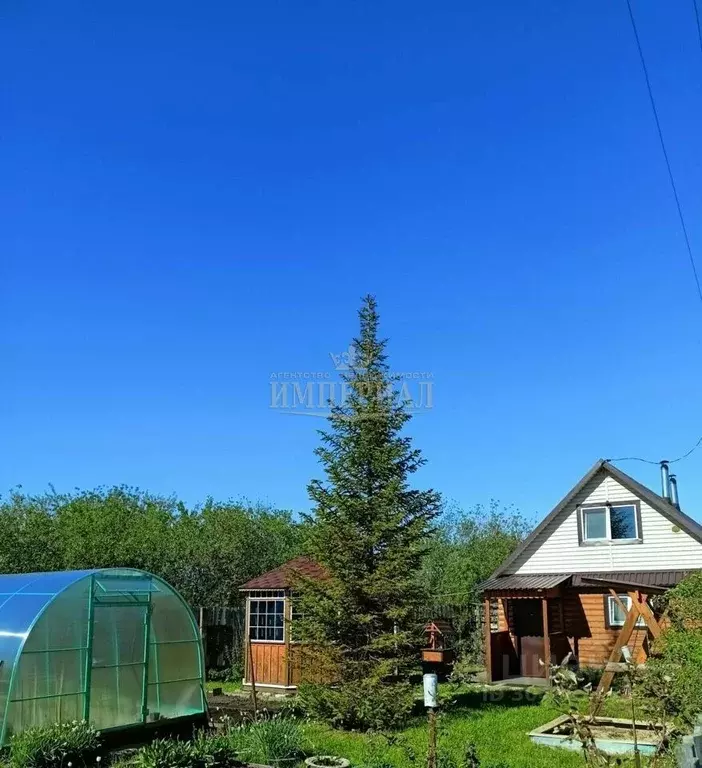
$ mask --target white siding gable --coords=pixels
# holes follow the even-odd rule
[[[511,574],[563,573],[606,571],[685,569],[702,568],[702,544],[684,531],[677,528],[673,523],[619,483],[605,471],[600,471],[581,491],[504,571]],[[636,499],[640,500],[641,512],[642,543],[606,543],[580,547],[578,535],[578,517],[580,504],[632,501]]]

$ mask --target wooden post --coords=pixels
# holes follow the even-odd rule
[[[435,708],[430,707],[428,711],[428,723],[429,731],[428,736],[429,740],[428,751],[428,758],[427,762],[428,768],[436,768],[437,764],[437,749],[436,726],[436,713]]]
[[[550,644],[549,626],[548,615],[548,598],[543,596],[542,601],[543,629],[544,635],[544,666],[544,676],[548,681],[550,678],[551,653]]]
[[[632,598],[631,607],[626,616],[625,621],[615,643],[604,672],[592,701],[591,712],[593,716],[598,713],[604,700],[605,695],[609,689],[613,680],[615,672],[609,663],[618,663],[621,657],[622,649],[628,642],[633,632],[640,615],[639,610],[639,602],[635,594],[629,593]],[[622,605],[614,590],[609,590],[618,604]]]
[[[258,715],[257,701],[256,686],[255,669],[254,667],[252,649],[250,637],[247,638],[248,650],[248,654],[250,673],[252,697],[252,701],[254,710],[254,716]]]
[[[292,669],[291,646],[291,631],[292,609],[292,593],[287,593],[284,598],[284,632],[285,648],[286,684],[289,688],[292,684]]]
[[[484,632],[485,654],[486,677],[487,683],[492,683],[492,660],[491,637],[491,626],[490,603],[490,599],[486,596],[484,603]]]
[[[207,666],[207,629],[205,621],[205,608],[202,606],[200,606],[199,611],[199,623],[200,637],[204,655],[205,659],[205,666]]]

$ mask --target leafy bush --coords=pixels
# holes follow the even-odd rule
[[[591,686],[593,690],[597,688],[604,673],[604,668],[596,667],[580,666],[577,671],[578,681],[581,687]]]
[[[210,734],[203,732],[199,732],[191,744],[192,754],[194,764],[211,768],[232,768],[243,764],[238,758],[238,752],[235,742],[226,734]]]
[[[136,768],[190,768],[194,761],[194,751],[190,742],[167,739],[156,739],[151,743],[139,749],[134,758],[134,764]]]
[[[666,594],[664,601],[667,605],[670,625],[653,645],[653,656],[647,662],[640,685],[644,697],[657,701],[666,715],[685,725],[693,725],[702,710],[702,574],[695,573]]]
[[[95,760],[100,761],[98,753],[100,742],[98,732],[86,722],[73,721],[72,722],[28,729],[12,736],[10,743],[9,761],[12,768],[65,768],[69,763],[76,767],[85,765]]]
[[[407,684],[389,684],[375,683],[369,680],[334,687],[318,685],[302,685],[299,691],[299,704],[307,716],[328,723],[333,727],[358,730],[385,730],[399,728],[406,722],[413,708],[414,700],[411,686]]]
[[[663,704],[667,715],[686,725],[693,725],[702,711],[702,630],[682,630],[671,626],[654,646],[660,655],[652,658],[647,662],[642,678],[641,686],[644,696],[656,699]]]
[[[218,735],[212,736],[201,732],[191,741],[182,741],[166,739],[158,739],[138,750],[133,761],[134,768],[227,768],[244,765],[237,758],[237,751],[231,739],[225,735]]]
[[[481,665],[476,663],[470,655],[462,655],[455,662],[452,669],[449,680],[453,683],[474,683],[476,680],[476,675],[485,668]]]
[[[289,717],[274,716],[269,718],[261,719],[230,731],[228,738],[239,749],[242,756],[249,762],[262,763],[268,765],[277,766],[294,763],[304,757],[305,752],[304,748],[305,740],[299,724],[293,719]]]

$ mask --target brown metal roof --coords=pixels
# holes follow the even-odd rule
[[[478,590],[483,592],[488,591],[510,591],[551,589],[561,584],[571,578],[571,574],[561,573],[559,574],[545,574],[511,575],[490,578],[478,586]]]
[[[569,586],[607,589],[611,587],[616,588],[645,589],[664,591],[676,585],[696,570],[665,570],[663,571],[620,571],[562,574],[509,575],[493,577],[479,585],[478,590],[482,592],[492,592],[503,591],[507,592],[551,589],[570,580]]]
[[[305,556],[300,556],[247,582],[240,587],[240,591],[256,590],[287,589],[293,587],[296,575],[314,580],[321,580],[327,578],[327,571],[320,564]]]
[[[599,586],[607,584],[627,586],[641,588],[654,588],[665,589],[675,586],[688,576],[695,572],[694,570],[665,570],[663,571],[629,571],[582,573],[573,575],[572,586]]]

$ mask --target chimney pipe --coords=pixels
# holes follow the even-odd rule
[[[669,465],[667,460],[660,461],[661,473],[662,495],[666,500],[670,500],[670,490],[669,469]]]
[[[671,474],[669,477],[670,488],[671,494],[671,503],[678,509],[680,509],[677,479],[675,474]]]

